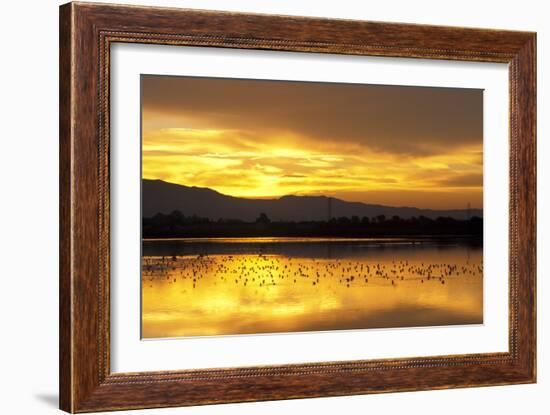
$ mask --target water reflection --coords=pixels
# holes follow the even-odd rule
[[[287,332],[483,323],[482,246],[468,242],[409,239],[353,239],[240,238],[236,239],[213,239],[144,241],[142,265],[142,332],[143,338]]]

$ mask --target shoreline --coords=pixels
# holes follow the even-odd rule
[[[399,235],[383,235],[361,236],[318,236],[296,235],[284,236],[278,235],[246,236],[178,236],[156,237],[142,237],[142,242],[169,241],[186,241],[191,242],[210,241],[214,242],[219,241],[236,243],[241,241],[245,242],[252,241],[259,243],[265,243],[274,242],[281,243],[286,241],[291,242],[300,242],[301,239],[305,242],[362,242],[366,241],[375,242],[379,241],[388,242],[393,241],[397,242],[416,241],[458,241],[462,240],[467,241],[483,241],[483,235],[430,235],[422,234],[418,235],[404,234]]]

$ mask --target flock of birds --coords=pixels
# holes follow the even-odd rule
[[[462,264],[442,263],[429,263],[405,260],[394,260],[386,262],[362,262],[334,259],[330,260],[310,258],[297,258],[258,254],[259,255],[216,255],[144,257],[142,261],[143,280],[152,287],[154,281],[163,281],[169,284],[185,281],[191,283],[194,289],[206,278],[215,285],[219,283],[258,287],[273,286],[281,284],[298,284],[304,282],[314,287],[327,281],[332,283],[337,282],[346,287],[376,285],[384,284],[396,286],[405,281],[415,281],[421,284],[432,282],[443,284],[450,278],[463,277],[477,277],[483,274],[483,264],[466,262]]]

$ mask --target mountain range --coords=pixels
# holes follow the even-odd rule
[[[405,219],[415,216],[423,216],[433,219],[440,217],[451,217],[455,219],[467,219],[468,215],[483,217],[483,209],[465,209],[443,210],[423,209],[412,207],[396,207],[356,202],[350,202],[331,197],[321,196],[297,196],[291,195],[273,199],[252,199],[229,196],[208,188],[192,187],[156,180],[142,179],[142,217],[151,217],[158,213],[168,214],[176,210],[180,211],[185,217],[194,215],[212,220],[225,219],[232,219],[252,222],[256,220],[261,213],[265,213],[271,221],[325,221],[329,218],[348,217],[357,216],[361,218],[366,216],[370,218],[383,215],[387,218],[398,216]]]

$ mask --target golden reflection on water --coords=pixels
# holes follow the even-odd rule
[[[336,258],[291,256],[282,254],[228,254],[156,256],[144,256],[142,260],[142,338],[219,335],[331,330],[483,323],[482,250],[468,251],[464,248],[443,250],[410,248],[383,254]]]

